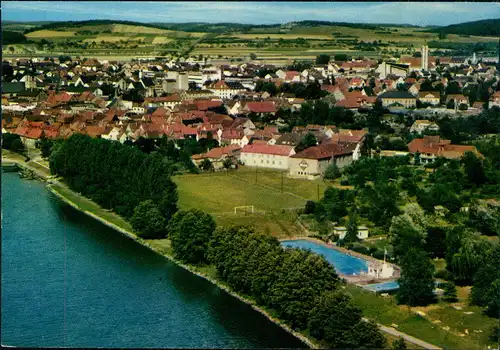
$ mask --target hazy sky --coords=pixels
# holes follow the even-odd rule
[[[67,1],[28,2],[24,1],[2,1],[2,20],[29,21],[84,20],[93,19],[110,19],[146,22],[228,22],[262,24],[279,23],[303,20],[318,20],[375,23],[395,23],[419,25],[446,25],[470,21],[500,17],[500,3],[471,3],[449,2],[433,3],[409,2],[394,2],[390,3],[378,2],[349,3],[331,2],[233,2],[227,1],[205,2],[156,2],[134,1],[129,2],[111,1],[105,2]]]

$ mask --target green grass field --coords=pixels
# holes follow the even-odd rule
[[[307,200],[317,200],[318,194],[322,196],[327,184],[321,180],[312,181],[288,178],[279,171],[272,170],[241,167],[239,170],[227,173],[221,172],[196,175],[186,175],[176,176],[172,179],[178,186],[180,208],[185,209],[195,208],[213,214],[218,224],[224,226],[237,224],[254,225],[259,232],[268,233],[278,237],[286,237],[305,234],[296,222],[296,213],[292,208],[303,208]],[[235,215],[233,210],[237,206],[250,206],[254,205],[255,214],[245,213],[243,209]],[[283,193],[280,189],[283,180]]]
[[[459,303],[451,304],[442,302],[423,308],[410,308],[396,304],[394,297],[384,298],[362,289],[353,285],[347,285],[347,291],[352,295],[355,302],[362,310],[366,317],[384,325],[389,326],[396,324],[398,330],[444,348],[454,348],[483,349],[492,344],[488,339],[491,329],[498,321],[482,314],[482,309],[478,307],[468,306],[465,300],[467,293],[459,293]],[[425,318],[415,314],[418,309],[426,314]],[[458,310],[451,305],[458,305],[462,308]],[[465,332],[466,328],[469,335]]]

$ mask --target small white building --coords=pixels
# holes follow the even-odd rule
[[[427,130],[428,131],[439,131],[439,127],[436,123],[426,120],[416,120],[413,124],[410,129],[410,132],[415,132],[419,134]]]
[[[370,262],[368,265],[368,275],[374,277],[378,279],[385,279],[393,277],[395,271],[393,265],[384,261],[383,263],[377,262]]]
[[[363,240],[367,238],[368,238],[369,233],[369,229],[367,227],[363,226],[358,226],[358,231],[357,235],[358,239]],[[340,239],[344,239],[346,235],[347,231],[347,228],[343,226],[337,226],[339,227],[334,227],[334,234],[340,237],[338,238]]]
[[[244,165],[286,170],[289,168],[289,157],[295,153],[294,146],[261,144],[250,144],[243,147],[240,153],[240,160]]]

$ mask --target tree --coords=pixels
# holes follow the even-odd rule
[[[333,180],[340,177],[341,175],[340,171],[338,167],[334,161],[333,163],[329,165],[325,171],[324,176],[323,174],[324,179],[331,180]]]
[[[54,142],[44,137],[42,137],[39,144],[40,151],[43,158],[49,158],[51,150],[52,147]]]
[[[422,228],[415,224],[411,217],[406,213],[402,215],[393,217],[389,232],[391,243],[394,247],[394,253],[399,262],[408,250],[413,247],[419,249],[423,249],[425,242],[425,233]]]
[[[256,60],[257,59],[257,55],[254,53],[250,53],[250,59],[252,60]]]
[[[487,178],[485,172],[482,160],[476,156],[473,152],[465,152],[464,156],[462,157],[461,162],[464,165],[464,169],[467,176],[469,182],[474,186],[478,187],[482,185],[487,182]]]
[[[309,132],[300,140],[298,145],[295,148],[295,152],[298,153],[310,147],[316,146],[317,145],[317,141],[315,135],[310,132]]]
[[[12,151],[18,153],[24,153],[25,151],[25,147],[21,140],[19,135],[15,134],[6,133],[2,133],[2,148],[4,148]]]
[[[186,211],[179,211],[173,216],[168,226],[168,234],[171,241],[175,256],[182,261],[189,263],[196,264],[205,263],[207,260],[207,253],[210,240],[216,227],[215,221],[212,216],[197,209],[193,209]]]
[[[355,211],[354,211],[350,213],[349,218],[346,229],[347,229],[346,234],[344,240],[346,242],[355,242],[359,240],[358,237],[358,220],[357,215]]]
[[[486,313],[493,317],[499,317],[500,315],[499,311],[500,293],[500,269],[497,267],[500,266],[500,245],[497,245],[487,253],[483,263],[475,275],[474,278],[470,296],[470,300],[472,304],[487,307]]]
[[[224,168],[226,169],[230,169],[233,165],[233,161],[231,157],[228,157],[224,159],[223,164]]]
[[[407,349],[407,345],[403,337],[399,337],[399,338],[393,341],[392,344],[392,349],[399,350],[403,350]]]
[[[402,269],[401,276],[398,280],[399,286],[396,297],[398,303],[413,306],[424,306],[435,301],[435,296],[433,292],[434,288],[434,266],[427,256],[426,252],[415,247],[409,247],[407,251],[400,257],[399,262]]]
[[[447,283],[444,286],[443,300],[447,301],[448,302],[456,302],[457,300],[457,292],[455,284],[451,281]]]
[[[321,54],[315,58],[317,59],[315,60],[316,64],[320,65],[324,65],[328,64],[330,60],[330,56],[326,54]]]
[[[345,54],[336,54],[338,55],[334,55],[334,60],[337,61],[347,61],[348,59],[347,55]]]
[[[385,338],[376,325],[370,322],[366,322],[361,319],[362,314],[360,309],[354,304],[352,298],[348,295],[338,290],[323,293],[316,299],[314,307],[310,310],[308,325],[311,335],[318,339],[325,341],[329,348],[384,348],[386,344]]]
[[[165,225],[165,220],[161,214],[158,208],[152,200],[147,200],[142,202],[134,209],[134,213],[130,220],[132,226],[139,236],[145,238],[162,238],[166,236]]]
[[[362,314],[361,310],[354,304],[350,296],[340,291],[323,292],[314,302],[314,307],[311,309],[308,322],[308,327],[312,336],[322,340],[326,341],[331,348],[344,348],[346,343],[350,340],[347,339],[347,332],[353,328],[356,324],[360,322]]]
[[[305,205],[304,214],[311,214],[315,212],[316,206],[316,202],[309,200],[308,200]]]
[[[205,171],[213,171],[213,165],[211,161],[207,158],[206,158],[200,163],[199,168]]]

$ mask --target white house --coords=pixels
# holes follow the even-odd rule
[[[358,226],[358,229],[357,238],[361,240],[368,238],[369,231],[367,227],[363,226]],[[347,231],[347,228],[343,226],[338,226],[340,227],[334,227],[334,234],[340,237],[338,238],[340,239],[344,239],[346,235]]]
[[[426,120],[416,120],[413,124],[410,129],[410,132],[415,132],[419,134],[427,130],[430,131],[439,131],[439,127],[436,123]]]
[[[293,146],[261,144],[252,144],[250,145],[246,145],[241,151],[240,156],[240,160],[244,165],[286,170],[289,168],[289,157],[295,154],[294,148]]]

